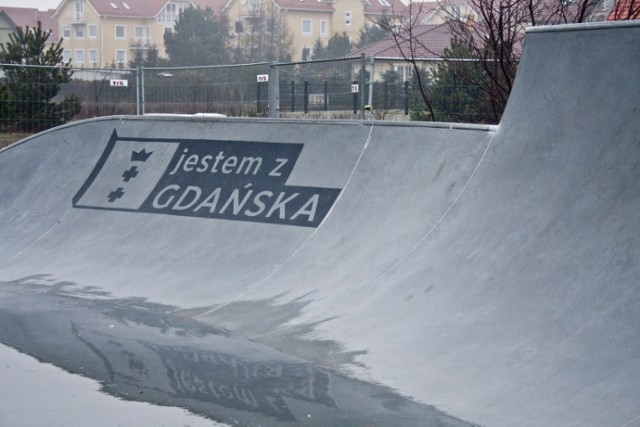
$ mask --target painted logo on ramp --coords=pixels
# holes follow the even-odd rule
[[[127,138],[118,136],[115,129],[108,144],[89,177],[73,199],[73,207],[80,208],[150,213],[316,227],[320,224],[342,190],[333,188],[291,186],[286,183],[303,148],[303,144],[212,140]]]

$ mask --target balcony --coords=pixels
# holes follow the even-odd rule
[[[141,49],[143,50],[147,50],[152,48],[155,47],[155,40],[152,38],[134,38],[130,40],[130,49],[135,50]]]
[[[85,16],[83,12],[74,12],[72,16],[72,24],[84,24],[85,22]]]

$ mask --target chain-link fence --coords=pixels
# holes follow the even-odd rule
[[[197,67],[141,67],[136,69],[118,68],[101,69],[93,68],[73,68],[65,79],[63,67],[52,67],[0,64],[0,131],[39,131],[73,120],[110,115],[162,113],[175,114],[218,113],[231,116],[342,118],[364,118],[408,120],[414,109],[420,109],[419,95],[408,75],[381,79],[382,73],[370,84],[373,61],[366,63],[364,56],[326,60],[275,64],[261,63],[237,65]],[[459,107],[450,103],[436,108],[443,110],[443,116],[455,118]],[[455,86],[449,92],[465,92],[465,86]],[[449,96],[453,101],[461,97]]]
[[[138,93],[137,75],[135,71],[123,69],[76,68],[66,71],[61,67],[15,65],[1,64],[2,74],[0,78],[0,131],[39,131],[59,125],[71,120],[118,114],[138,114]]]
[[[279,107],[278,116],[283,117],[289,117],[312,112],[334,112],[332,117],[341,116],[350,117],[359,112],[362,104],[362,93],[359,89],[361,83],[359,75],[363,75],[360,57],[352,57],[333,60],[324,60],[290,63],[274,64],[272,73],[277,79],[277,84],[275,88],[279,96]]]
[[[230,116],[265,116],[267,111],[268,97],[268,81],[261,82],[257,76],[268,74],[270,66],[266,63],[223,66],[155,68],[139,68],[141,87],[141,114],[156,113],[191,114],[202,113],[218,113]]]

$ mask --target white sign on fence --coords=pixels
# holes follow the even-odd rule
[[[268,82],[269,78],[269,75],[267,74],[258,74],[257,77],[257,81],[258,83],[263,82]]]
[[[128,81],[126,80],[115,79],[111,79],[110,82],[110,86],[115,87],[127,87],[128,85]]]
[[[351,87],[351,92],[354,93],[358,93],[359,91],[359,84],[352,84]]]

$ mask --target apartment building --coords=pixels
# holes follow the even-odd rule
[[[312,48],[318,38],[325,44],[332,35],[346,33],[352,42],[357,42],[361,31],[365,25],[371,25],[379,20],[385,14],[390,17],[402,17],[407,7],[399,0],[263,0],[273,4],[281,15],[293,39],[293,60],[301,60],[304,51]],[[260,6],[259,0],[229,0],[223,9],[232,25],[232,30],[237,33],[238,29],[244,30],[252,27],[256,8]]]
[[[73,66],[81,67],[98,67],[125,66],[134,58],[137,50],[145,57],[151,48],[157,49],[160,57],[165,57],[164,33],[172,30],[181,11],[191,6],[204,8],[210,7],[218,14],[227,14],[233,32],[243,28],[251,28],[253,12],[261,0],[62,0],[52,17],[58,22],[59,36],[64,39],[63,44],[65,59],[70,59]],[[293,38],[293,60],[301,60],[303,49],[310,49],[318,38],[326,42],[333,34],[346,32],[354,43],[358,40],[361,29],[383,15],[399,16],[406,10],[401,0],[262,0],[276,6]]]
[[[65,58],[71,59],[72,65],[79,67],[99,67],[126,66],[135,56],[137,50],[145,57],[152,48],[157,49],[160,56],[165,56],[164,41],[163,36],[166,31],[171,31],[181,11],[191,6],[199,6],[198,2],[187,0],[63,0],[53,15],[58,22],[60,36],[64,39],[63,43]]]

